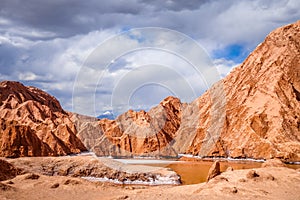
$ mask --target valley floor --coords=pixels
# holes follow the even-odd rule
[[[0,182],[0,199],[30,200],[53,199],[67,200],[72,199],[87,199],[92,200],[97,199],[101,200],[112,199],[169,199],[173,200],[178,199],[292,199],[300,199],[300,169],[296,170],[283,167],[269,167],[262,168],[228,171],[224,172],[207,183],[203,183],[191,185],[183,185],[179,186],[171,185],[154,186],[132,185],[118,185],[110,183],[92,182],[79,178],[64,176],[49,176],[38,174],[27,173],[19,175],[12,179]]]

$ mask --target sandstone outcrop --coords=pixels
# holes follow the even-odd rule
[[[221,174],[220,166],[220,162],[219,161],[215,161],[210,168],[208,174],[207,178],[207,182],[211,179],[219,175],[220,174]]]
[[[180,125],[182,104],[178,98],[172,97],[167,97],[157,106],[153,108],[148,112],[142,111],[137,112],[137,111],[130,110],[119,116],[118,116],[116,120],[103,119],[98,121],[94,118],[73,114],[71,118],[77,126],[78,136],[83,142],[88,149],[94,152],[99,156],[112,156],[116,157],[129,156],[169,156],[176,157],[177,153],[172,149],[171,144]]]
[[[180,137],[186,135],[188,145],[183,149],[178,147],[181,146],[180,140],[177,146],[178,152],[183,152],[201,156],[220,156],[225,157],[267,159],[276,157],[286,161],[300,161],[300,155],[300,59],[300,20],[298,22],[276,29],[267,36],[264,42],[257,47],[240,66],[236,67],[228,76],[216,84],[192,104],[198,104],[200,111],[196,126],[192,126],[195,130],[191,137],[185,130],[180,127],[177,134]]]
[[[100,120],[72,113],[65,112],[55,98],[37,88],[27,87],[15,82],[1,82],[0,112],[1,124],[0,134],[1,156],[9,157],[30,156],[61,155],[72,153],[77,153],[86,149],[94,152],[99,156],[166,156],[175,157],[179,154],[190,154],[202,157],[221,157],[267,159],[278,158],[284,161],[300,161],[300,21],[277,29],[270,33],[266,38],[248,57],[242,64],[234,69],[227,77],[216,83],[200,97],[190,103],[181,103],[179,99],[174,97],[167,97],[157,106],[147,112],[130,110],[121,115],[114,120],[104,119]]]
[[[98,130],[97,137],[90,133],[90,139],[80,136],[84,143],[89,144],[88,149],[95,151],[97,155],[130,156],[134,155],[143,156],[151,155],[164,156],[175,156],[180,153],[196,155],[202,157],[220,157],[264,159],[279,158],[284,161],[300,161],[300,21],[275,30],[269,34],[266,38],[248,57],[242,64],[234,69],[227,77],[216,83],[199,98],[188,104],[183,104],[177,98],[169,97],[148,112],[141,111],[137,112],[131,110],[121,115],[115,120],[103,119],[99,121],[100,127],[92,126]]]
[[[2,159],[0,159],[0,181],[2,181],[14,178],[15,177],[22,172],[21,171],[21,170],[13,166],[13,165],[6,161]]]
[[[0,148],[1,146],[0,156],[5,157],[36,156],[49,156],[66,155],[72,153],[78,153],[86,149],[80,140],[76,135],[77,132],[75,127],[68,114],[62,108],[57,100],[52,96],[43,91],[33,87],[27,87],[18,82],[7,81],[0,82]]]

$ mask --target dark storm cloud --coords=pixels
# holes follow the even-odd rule
[[[172,29],[183,33],[191,37],[200,43],[214,59],[222,74],[226,74],[232,66],[236,65],[263,40],[266,35],[273,29],[300,19],[300,5],[298,0],[255,0],[251,1],[245,0],[238,1],[234,0],[221,1],[205,0],[115,0],[93,0],[89,1],[77,0],[0,0],[0,80],[6,79],[19,81],[36,86],[48,91],[62,101],[64,108],[71,110],[72,97],[71,93],[76,76],[88,55],[102,42],[114,35],[131,28],[144,27],[160,27]],[[135,61],[116,58],[108,70],[105,84],[114,86],[114,76],[122,72],[130,71]],[[139,41],[130,38],[122,43],[131,46],[138,45]],[[116,45],[110,47],[111,52],[121,47]],[[84,113],[89,108],[82,108]],[[84,100],[84,90],[81,96]],[[111,95],[112,90],[106,92]]]
[[[293,5],[287,6],[290,1],[232,1],[234,0],[222,1],[192,0],[182,1],[168,0],[164,1],[158,0],[149,1],[145,0],[135,0],[103,1],[92,0],[87,2],[80,0],[57,0],[49,1],[29,0],[25,1],[19,0],[1,0],[0,15],[3,19],[8,21],[8,24],[2,25],[0,20],[0,33],[9,32],[32,40],[39,39],[52,39],[58,37],[69,37],[80,34],[85,34],[94,30],[100,30],[112,28],[127,28],[151,26],[163,27],[177,30],[196,38],[210,37],[214,39],[220,35],[215,35],[218,30],[219,34],[227,34],[230,30],[227,20],[230,20],[233,25],[241,26],[242,29],[248,28],[257,23],[259,24],[265,21],[272,22],[274,27],[278,24],[282,24],[299,18],[299,9]],[[258,15],[251,16],[253,12],[257,12]],[[270,19],[264,19],[265,16]]]
[[[126,19],[126,15],[138,15],[142,10],[142,4],[139,4],[134,1],[91,1],[87,2],[79,0],[70,1],[68,0],[58,0],[48,1],[30,0],[26,1],[18,0],[2,0],[0,10],[0,14],[4,19],[8,19],[12,25],[30,28],[44,31],[48,31],[57,34],[49,38],[58,37],[65,37],[88,32],[95,29],[101,29],[116,26],[119,20]]]
[[[208,1],[199,0],[181,1],[157,1],[159,0],[151,1],[127,0],[113,1],[91,1],[87,2],[79,0],[58,0],[48,1],[30,0],[26,1],[18,0],[3,0],[1,3],[0,16],[4,19],[9,21],[9,26],[0,26],[0,32],[4,33],[8,30],[12,33],[32,40],[39,39],[52,39],[56,37],[68,37],[80,34],[85,34],[91,31],[116,27],[120,28],[124,27],[161,26],[176,29],[180,31],[180,27],[184,26],[189,18],[180,17],[180,11],[189,10],[196,10]],[[37,32],[41,34],[33,34],[32,31]]]
[[[185,0],[187,1],[181,0],[165,0],[167,1],[155,0],[150,1],[148,0],[143,0],[139,1],[142,2],[147,5],[150,6],[152,6],[154,10],[169,10],[174,11],[191,10],[195,10],[199,8],[202,4],[204,4],[209,1],[207,0]]]
[[[16,63],[19,57],[19,49],[14,46],[10,44],[5,43],[1,43],[3,44],[0,44],[0,70],[1,74],[6,75],[10,75],[14,72]]]

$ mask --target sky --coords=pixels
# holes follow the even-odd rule
[[[0,81],[5,80],[19,81],[26,85],[32,85],[44,90],[57,98],[66,110],[88,115],[96,116],[106,111],[112,111],[117,115],[129,109],[139,110],[143,108],[147,110],[167,96],[171,95],[179,97],[183,102],[189,102],[199,96],[215,82],[225,76],[233,67],[238,66],[273,29],[300,20],[300,5],[298,0],[239,0],[216,1],[210,0],[190,0],[182,1],[168,0],[164,1],[160,0],[147,1],[143,0],[105,0],[101,1],[61,0],[0,0]]]

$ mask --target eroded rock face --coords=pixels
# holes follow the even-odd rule
[[[178,98],[168,97],[148,112],[142,111],[138,112],[130,110],[114,120],[103,119],[101,120],[76,114],[66,113],[61,107],[56,99],[44,92],[32,87],[26,87],[21,84],[13,82],[1,82],[0,112],[1,122],[0,136],[1,152],[0,156],[10,157],[48,155],[65,155],[69,153],[77,153],[86,149],[93,151],[99,156],[176,156],[180,153],[192,154],[202,157],[223,157],[263,159],[278,158],[285,161],[300,161],[300,21],[293,24],[277,29],[267,36],[264,42],[257,47],[240,66],[236,67],[227,77],[217,83],[200,97],[189,104],[182,104]]]
[[[300,103],[299,99],[300,83],[300,20],[296,23],[277,29],[267,36],[264,42],[257,47],[240,66],[236,68],[224,79],[217,84],[194,102],[199,104],[200,115],[198,127],[194,126],[197,131],[193,136],[188,148],[180,150],[184,152],[202,156],[218,156],[240,158],[262,158],[266,159],[276,157],[283,160],[294,161],[300,160]],[[212,109],[214,104],[221,105],[219,101],[214,101],[214,94],[222,95],[222,93],[214,92],[221,89],[226,97],[225,105]],[[208,131],[211,127],[215,128],[216,120],[220,127],[212,131]],[[219,114],[218,118],[212,119],[213,113],[224,113],[224,115]],[[186,134],[184,130],[179,129],[177,135]]]
[[[138,112],[130,110],[127,112],[121,115],[114,121],[110,121],[104,120],[100,121],[100,125],[107,138],[114,144],[127,152],[131,152],[132,154],[141,156],[146,155],[175,156],[176,154],[169,148],[168,148],[176,133],[180,125],[181,119],[181,103],[178,98],[168,97],[162,101],[159,105],[153,108],[148,112],[142,111]],[[111,122],[111,127],[106,125]]]
[[[35,133],[29,126],[25,125],[21,125],[16,121],[6,121],[5,119],[1,119],[0,123],[2,128],[1,133],[1,143],[2,141],[1,150],[1,156],[6,157],[13,157],[13,158],[25,156],[34,156],[49,155],[54,154],[53,150],[49,146],[49,145],[41,141]]]
[[[0,145],[1,147],[0,156],[5,157],[35,156],[66,155],[72,153],[78,153],[86,149],[80,140],[76,135],[77,132],[75,127],[68,114],[62,108],[57,100],[52,96],[43,91],[33,87],[27,87],[17,82],[5,81],[0,83],[0,126]]]
[[[88,149],[94,152],[99,156],[112,156],[116,157],[129,156],[177,156],[177,154],[170,145],[171,144],[180,125],[181,119],[181,113],[182,105],[179,99],[174,97],[168,97],[157,106],[153,108],[148,112],[142,111],[137,112],[132,110],[130,110],[120,116],[115,120],[104,119],[98,120],[80,115],[72,114],[72,119],[76,124],[78,131],[78,135]]]
[[[99,133],[102,139],[98,139],[94,142],[88,141],[92,146],[93,151],[100,155],[164,155],[175,156],[179,153],[184,153],[207,157],[219,156],[223,157],[263,159],[278,158],[287,161],[300,161],[300,21],[293,24],[277,29],[268,35],[263,43],[256,48],[241,65],[237,67],[225,78],[217,83],[200,97],[189,104],[182,104],[178,99],[170,97],[166,99],[158,106],[147,112],[128,111],[120,116],[115,120],[99,120],[100,128]]]
[[[0,181],[2,181],[14,178],[15,177],[22,172],[21,171],[21,170],[17,168],[8,162],[2,159],[0,159]]]

